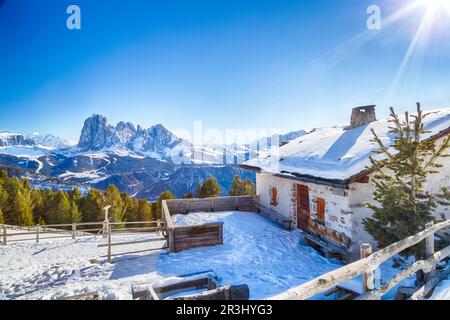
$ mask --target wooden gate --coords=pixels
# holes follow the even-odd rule
[[[309,190],[308,186],[304,185],[297,184],[297,192],[296,196],[297,208],[297,214],[298,228],[307,231],[309,230],[309,224],[311,215],[310,212],[310,207]]]

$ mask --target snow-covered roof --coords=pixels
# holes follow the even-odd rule
[[[366,170],[370,164],[369,155],[378,158],[382,155],[376,155],[372,152],[377,148],[377,143],[370,141],[374,138],[371,131],[372,127],[386,146],[390,146],[395,137],[389,131],[388,117],[360,127],[346,130],[346,128],[337,126],[333,127],[316,129],[309,133],[294,140],[289,143],[266,154],[245,162],[244,166],[259,168],[262,172],[277,174],[299,176],[310,176],[318,178],[344,181]],[[423,140],[432,137],[450,128],[450,108],[424,112],[428,114],[424,120],[425,129],[431,132],[423,135]],[[400,116],[401,121],[405,116]]]

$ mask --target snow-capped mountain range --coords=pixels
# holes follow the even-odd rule
[[[85,120],[77,147],[69,152],[77,154],[84,152],[106,152],[121,155],[127,154],[137,156],[141,156],[170,161],[179,164],[183,163],[200,164],[237,164],[257,155],[263,149],[270,145],[272,141],[287,142],[305,134],[303,130],[293,132],[283,135],[275,135],[257,140],[245,145],[232,144],[224,145],[205,144],[197,147],[189,141],[179,137],[159,123],[145,130],[139,125],[135,126],[129,122],[119,122],[116,126],[110,125],[105,117],[96,114]]]
[[[105,117],[97,114],[87,119],[84,123],[77,147],[71,151],[76,153],[83,152],[96,152],[100,151],[121,154],[128,153],[132,155],[153,157],[153,158],[169,160],[172,150],[181,147],[190,148],[191,144],[175,135],[161,124],[155,125],[145,130],[140,126],[135,127],[132,123],[119,122],[116,126],[110,125]]]
[[[123,192],[127,192],[134,196],[154,200],[162,191],[170,190],[178,196],[195,190],[197,182],[212,176],[217,178],[224,194],[228,192],[235,174],[254,179],[254,174],[234,166],[258,154],[262,145],[266,145],[269,138],[264,138],[247,145],[213,145],[195,146],[189,141],[179,137],[159,123],[147,129],[126,122],[120,122],[115,126],[109,124],[107,119],[101,115],[95,114],[85,120],[78,143],[75,145],[52,135],[28,134],[24,135],[7,132],[0,132],[0,165],[14,168],[35,176],[38,185],[43,177],[90,185],[103,190],[112,182]],[[298,131],[277,137],[281,144],[303,135],[305,131]]]
[[[57,149],[66,148],[71,146],[69,142],[58,137],[53,135],[47,134],[42,134],[36,133],[23,135],[7,132],[0,132],[0,147],[16,146],[20,146],[37,147],[44,149],[51,149],[49,150]]]

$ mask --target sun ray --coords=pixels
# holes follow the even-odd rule
[[[312,66],[320,65],[322,70],[327,70],[338,64],[348,57],[354,52],[361,48],[380,34],[379,32],[375,32],[372,30],[365,30],[337,46],[331,50],[325,53],[311,62]],[[383,19],[382,23],[383,29],[387,28],[404,18],[421,4],[418,2],[413,2]]]
[[[420,45],[422,46],[422,48],[426,47],[426,43],[428,38],[428,32],[433,23],[433,19],[435,16],[436,11],[432,7],[426,11],[416,32],[409,46],[400,66],[397,71],[395,76],[388,90],[386,98],[386,103],[391,103],[395,98],[395,94],[399,89],[399,85],[401,81],[406,81],[404,75],[407,67],[411,65],[412,59],[417,52]]]

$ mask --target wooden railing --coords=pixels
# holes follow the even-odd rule
[[[166,200],[167,210],[172,214],[187,214],[193,212],[210,212],[233,211],[238,211],[259,212],[258,204],[259,200],[259,196],[232,196],[228,197],[218,197],[195,199],[182,199]]]
[[[107,247],[107,254],[102,257],[106,257],[109,263],[112,263],[112,257],[122,255],[162,250],[168,248],[167,240],[168,241],[166,236],[162,233],[167,230],[167,227],[162,225],[160,220],[156,221],[130,222],[107,223],[107,229],[106,233],[107,243],[98,245],[98,247]],[[113,234],[122,233],[128,233],[132,231],[137,232],[159,233],[157,237],[148,239],[116,242],[112,242],[112,238]],[[124,246],[128,245],[148,243],[159,242],[164,242],[165,242],[163,246],[138,250],[115,253],[112,252],[112,247],[119,246]],[[141,224],[145,226],[143,227],[123,228],[129,224],[137,225]],[[111,228],[115,225],[121,225],[121,229],[115,229]],[[156,224],[156,227],[146,227],[150,224]]]
[[[23,227],[6,225],[0,225],[0,244],[5,245],[12,242],[34,241],[38,244],[41,240],[70,238],[75,239],[78,237],[94,237],[100,234],[107,239],[107,243],[98,245],[98,247],[107,247],[108,250],[105,256],[110,263],[113,256],[149,251],[165,249],[167,245],[160,248],[152,248],[144,250],[124,252],[113,254],[111,247],[154,242],[157,241],[167,241],[166,237],[162,235],[159,237],[143,240],[112,242],[112,236],[115,234],[126,234],[132,232],[143,232],[150,233],[163,232],[166,230],[166,226],[158,220],[152,221],[124,222],[110,222],[108,220],[100,222],[94,222],[65,224],[39,225],[27,227]],[[70,230],[65,230],[66,227]],[[29,237],[23,238],[25,236]]]
[[[363,278],[362,288],[365,292],[356,299],[379,299],[401,281],[411,276],[415,273],[422,270],[425,274],[426,283],[415,292],[410,299],[420,299],[429,294],[435,284],[439,281],[440,275],[436,275],[436,264],[446,258],[450,255],[450,246],[438,252],[434,252],[434,236],[436,232],[450,226],[450,219],[436,224],[428,224],[423,231],[416,234],[391,245],[372,254],[370,245],[362,245],[361,248],[362,259],[328,273],[283,293],[270,298],[273,300],[304,300],[326,291],[358,276],[362,274]],[[384,262],[401,252],[419,243],[424,240],[426,241],[426,260],[417,261],[409,267],[398,274],[388,282],[382,285],[378,288],[375,288],[375,278],[374,271]]]
[[[77,237],[94,236],[93,232],[99,232],[103,230],[104,222],[92,222],[88,223],[59,224],[47,225],[42,225],[38,224],[34,226],[23,227],[6,225],[0,225],[1,234],[0,236],[2,245],[6,245],[11,242],[32,241],[40,242],[40,240],[63,238],[70,238],[74,239]],[[19,236],[33,236],[28,238],[17,238]],[[94,228],[90,226],[100,225],[102,227]],[[45,236],[48,235],[55,235],[58,234],[58,236]],[[68,227],[68,230],[64,229]],[[12,232],[7,230],[13,230]],[[11,237],[16,237],[15,239]]]

